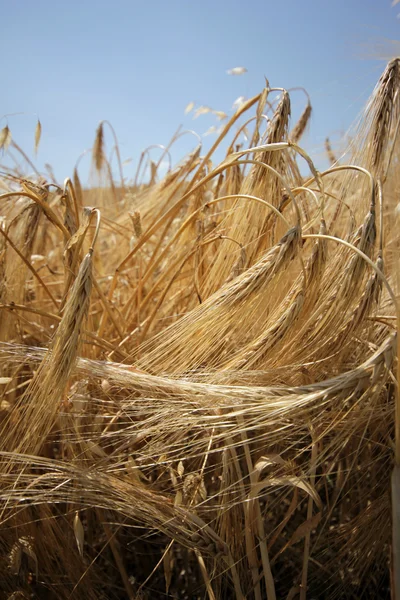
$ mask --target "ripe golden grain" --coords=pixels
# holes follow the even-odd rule
[[[331,167],[320,173],[304,149],[297,145],[311,117],[310,101],[290,134],[290,94],[280,88],[275,102],[268,81],[259,95],[242,102],[205,156],[199,142],[183,161],[160,179],[160,161],[170,156],[180,132],[154,161],[153,148],[144,150],[133,182],[124,180],[117,141],[109,122],[99,124],[93,148],[93,167],[108,179],[105,188],[84,189],[76,166],[73,177],[54,189],[38,177],[28,181],[20,171],[1,174],[0,206],[0,548],[9,561],[0,562],[0,590],[7,598],[19,593],[60,598],[155,598],[167,593],[175,597],[193,594],[215,598],[377,598],[399,571],[397,546],[389,565],[390,548],[400,536],[399,516],[389,503],[392,470],[392,506],[399,504],[400,406],[397,391],[398,221],[400,61],[396,59],[386,67],[340,165],[326,142]],[[114,138],[120,183],[114,182],[112,165],[105,155],[104,128],[106,123]],[[0,144],[26,157],[3,127]],[[224,114],[201,105],[196,111],[225,119]],[[226,157],[219,163],[214,152],[226,141]],[[241,132],[253,129],[245,141]],[[306,164],[311,175],[302,176]]]

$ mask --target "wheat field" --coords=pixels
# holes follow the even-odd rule
[[[90,189],[82,186],[78,168],[62,184],[40,174],[14,140],[7,125],[0,133],[2,152],[15,158],[12,166],[0,166],[0,593],[1,599],[147,599],[160,598],[260,600],[395,598],[397,556],[400,447],[400,416],[397,405],[397,320],[399,316],[400,58],[388,63],[343,154],[336,156],[327,139],[328,170],[319,170],[301,144],[313,109],[308,99],[298,123],[290,123],[291,93],[266,83],[260,94],[244,102],[226,119],[211,150],[204,152],[200,143],[177,165],[160,176],[160,166],[179,137],[178,133],[155,162],[143,151],[134,182],[125,181],[117,142],[109,122],[99,124],[93,147],[93,167],[104,183]],[[37,125],[34,145],[40,144],[41,126]]]

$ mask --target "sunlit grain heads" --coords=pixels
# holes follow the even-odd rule
[[[400,59],[396,58],[389,62],[379,81],[374,93],[370,106],[372,114],[371,132],[372,136],[371,145],[371,167],[375,173],[379,174],[384,165],[385,159],[385,154],[390,143],[395,141],[391,139],[391,134],[394,135],[394,128],[397,127],[397,120],[400,116],[400,100],[399,96],[400,86]]]
[[[104,125],[102,121],[97,128],[96,133],[94,145],[92,151],[93,164],[98,172],[101,172],[105,164],[106,160],[104,148]]]
[[[287,131],[288,124],[291,111],[290,97],[288,92],[284,91],[275,111],[270,125],[268,130],[267,143],[279,142],[283,140]]]
[[[126,185],[119,202],[105,150],[103,123],[98,126],[93,152],[93,170],[109,172],[108,186],[84,190],[75,169],[72,185],[44,187],[38,178],[18,177],[16,170],[0,176],[0,224],[9,237],[0,236],[0,543],[10,566],[0,567],[0,586],[9,596],[18,585],[40,595],[48,590],[62,600],[75,596],[93,600],[115,594],[129,598],[165,595],[164,575],[171,594],[191,595],[190,587],[211,598],[327,598],[379,597],[381,581],[389,580],[390,528],[389,489],[395,427],[396,312],[390,286],[396,280],[398,236],[392,214],[398,202],[397,147],[393,144],[398,122],[398,61],[391,61],[380,80],[353,143],[353,166],[321,173],[294,142],[304,139],[312,108],[308,103],[289,135],[290,97],[284,90],[271,99],[269,85],[250,101],[239,98],[232,109],[245,106],[248,153],[232,157],[242,123],[204,105],[197,112],[228,123],[214,150],[203,159],[200,144],[166,175],[148,161],[149,181]],[[24,564],[38,581],[35,586],[23,583]],[[0,139],[5,150],[10,135],[4,127]],[[105,216],[101,230],[97,208],[99,201]],[[198,105],[190,102],[186,113],[194,115]],[[145,543],[146,567],[134,555],[142,556]],[[307,162],[313,178],[302,171]],[[386,170],[391,155],[394,169]]]
[[[226,298],[228,303],[235,303],[243,300],[267,285],[278,272],[286,267],[296,254],[301,242],[300,228],[296,226],[289,230],[275,246],[251,268],[244,272],[241,277],[233,281],[230,288],[228,287],[221,297]]]
[[[310,103],[308,103],[295,126],[290,134],[290,140],[296,144],[300,140],[304,133],[310,120],[312,111],[312,107]]]

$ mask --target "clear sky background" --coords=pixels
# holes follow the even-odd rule
[[[126,168],[126,177],[132,177],[142,149],[151,144],[166,144],[180,124],[202,134],[216,121],[208,116],[184,116],[185,106],[191,101],[231,113],[233,101],[240,95],[249,97],[262,90],[265,75],[273,86],[290,88],[303,85],[310,94],[313,107],[312,121],[303,143],[316,159],[322,158],[323,141],[328,134],[334,143],[348,128],[360,112],[385,65],[382,56],[395,56],[400,47],[389,40],[400,40],[400,4],[392,8],[390,0],[249,0],[211,1],[171,0],[165,1],[111,0],[0,0],[1,29],[0,44],[2,62],[1,75],[0,115],[21,112],[26,113],[2,119],[0,126],[8,124],[16,141],[32,156],[36,113],[42,122],[42,140],[36,162],[41,169],[46,162],[51,163],[60,181],[71,174],[76,160],[83,151],[91,147],[98,122],[106,118],[114,125],[119,141],[123,159],[134,158]],[[172,153],[176,162],[197,143],[188,135]],[[305,104],[305,97],[298,91],[293,96],[293,124]],[[249,72],[239,78],[226,75],[226,69],[244,65]],[[89,172],[90,159],[86,156],[80,164],[84,180]],[[204,141],[209,144],[213,136],[207,136]]]

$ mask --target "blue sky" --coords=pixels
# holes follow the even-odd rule
[[[32,156],[36,113],[42,122],[42,139],[36,163],[41,167],[48,161],[61,181],[70,174],[78,156],[92,145],[98,121],[106,118],[112,123],[119,139],[122,157],[135,159],[126,168],[126,177],[132,177],[142,149],[151,144],[166,144],[180,124],[202,134],[216,121],[205,115],[194,120],[184,114],[185,106],[191,101],[230,113],[234,99],[241,95],[249,97],[262,90],[265,75],[274,87],[304,86],[309,92],[314,110],[311,124],[303,144],[317,159],[322,156],[323,139],[329,134],[334,142],[354,121],[372,90],[384,66],[384,61],[378,59],[376,46],[381,40],[400,40],[399,6],[392,8],[390,0],[295,0],[201,1],[179,0],[140,2],[133,0],[97,1],[21,0],[0,0],[0,11],[3,23],[0,44],[2,60],[0,115],[23,112],[0,122],[2,128],[7,122],[17,142]],[[172,153],[176,162],[196,144],[196,139],[186,135]],[[299,92],[293,94],[293,122],[304,107],[305,97]],[[226,69],[243,65],[249,70],[244,76],[233,77],[226,74]],[[85,157],[81,163],[83,178],[88,174],[90,158]],[[212,136],[203,139],[209,145]],[[394,51],[387,42],[388,53]]]

